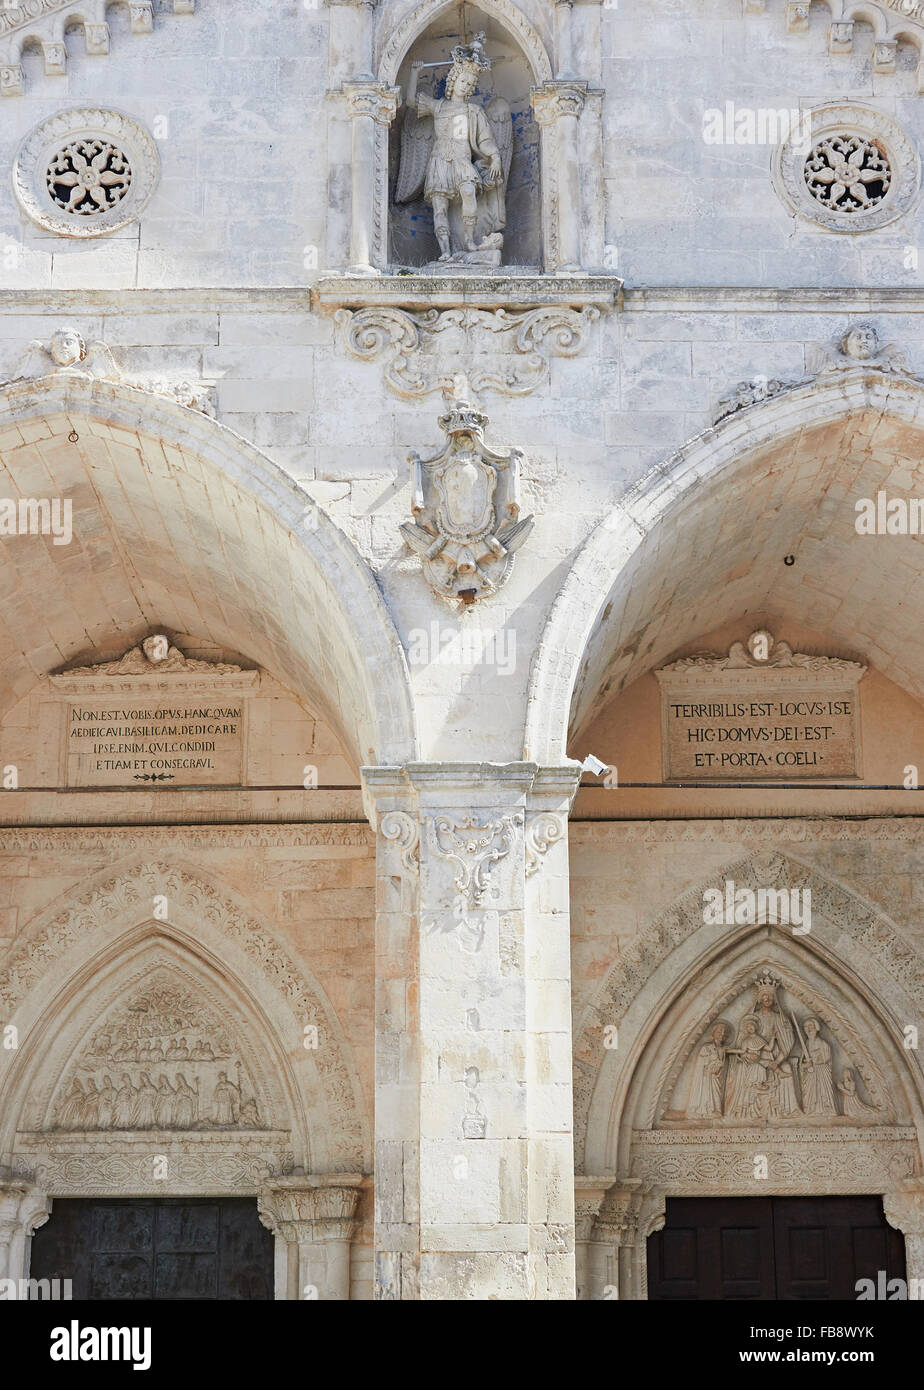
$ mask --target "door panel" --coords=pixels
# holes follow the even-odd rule
[[[31,1270],[33,1278],[71,1278],[74,1299],[107,1300],[268,1300],[273,1298],[273,1238],[259,1221],[255,1199],[55,1199],[51,1218],[33,1236]]]
[[[648,1239],[648,1295],[653,1300],[855,1300],[857,1279],[875,1277],[884,1269],[888,1278],[905,1275],[904,1239],[886,1223],[879,1197],[667,1199],[665,1228]]]

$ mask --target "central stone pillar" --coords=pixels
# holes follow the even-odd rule
[[[580,770],[515,764],[423,764],[363,770],[368,809],[378,832],[376,955],[376,1102],[375,1106],[376,1296],[383,1299],[574,1299],[574,1228],[567,815]]]

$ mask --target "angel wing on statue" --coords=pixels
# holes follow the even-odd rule
[[[418,90],[419,71],[430,64],[412,63],[401,140],[401,157],[395,193],[395,202],[408,203],[421,196],[431,205],[441,262],[500,264],[506,218],[505,193],[511,164],[513,136],[509,104],[495,96],[486,107],[472,100],[481,72],[491,67],[483,52],[484,34],[478,34],[469,46],[454,46],[443,99]],[[450,214],[458,206],[462,233],[454,238],[462,244],[454,248]]]

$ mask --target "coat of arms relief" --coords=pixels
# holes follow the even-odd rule
[[[509,576],[515,552],[528,537],[534,523],[532,516],[520,517],[519,470],[523,455],[518,449],[498,451],[485,444],[484,431],[489,419],[468,397],[462,382],[453,393],[446,393],[447,409],[438,422],[448,441],[436,455],[424,460],[414,451],[409,456],[413,480],[412,508],[413,520],[400,526],[407,545],[421,557],[426,578],[437,595],[468,605],[494,592]]]

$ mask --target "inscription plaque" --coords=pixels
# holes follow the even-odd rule
[[[843,779],[861,777],[858,686],[866,668],[859,663],[793,652],[786,642],[775,643],[770,633],[756,632],[745,645],[734,642],[727,656],[705,654],[682,659],[656,672],[661,688],[663,780],[668,781],[775,781]]]
[[[61,701],[62,721],[61,765],[66,786],[241,785],[244,780],[248,694],[257,691],[260,673],[229,664],[188,658],[162,634],[154,634],[116,660],[72,669],[49,677],[50,688]]]
[[[189,697],[176,701],[69,704],[67,719],[67,786],[114,785],[167,782],[183,784],[239,784],[242,777],[244,705],[241,699],[192,701]]]

